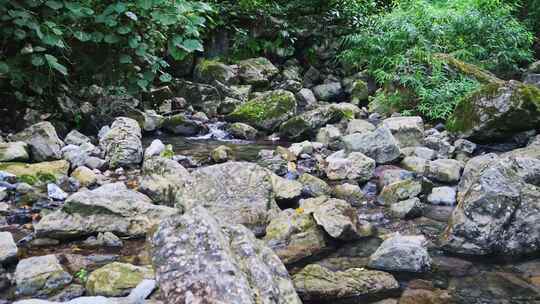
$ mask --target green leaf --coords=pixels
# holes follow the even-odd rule
[[[140,39],[141,39],[139,35],[134,35],[136,36],[131,36],[128,41],[128,46],[129,44],[130,48],[134,49],[138,48]]]
[[[52,0],[50,0],[45,2],[45,5],[54,10],[58,10],[63,7],[63,4],[61,2]]]
[[[109,44],[114,44],[119,42],[120,40],[120,39],[117,35],[113,34],[108,34],[104,36],[104,41]]]
[[[100,32],[96,32],[98,31],[91,33],[92,38],[91,38],[93,42],[97,43],[101,42],[104,38],[104,34]]]
[[[125,54],[121,54],[123,55],[120,55],[119,59],[120,63],[125,64],[132,63],[132,59],[130,55]]]
[[[8,73],[10,69],[8,65],[7,64],[7,63],[0,61],[0,74],[6,74]]]
[[[57,58],[49,54],[45,54],[44,56],[49,66],[50,67],[56,70],[65,76],[68,75],[67,68],[63,65],[58,62]]]
[[[45,61],[43,57],[44,56],[37,55],[33,55],[31,61],[32,65],[38,67],[43,65],[44,63],[45,65]]]
[[[137,0],[137,5],[146,10],[150,9],[153,5],[153,1],[151,0]]]
[[[130,33],[132,31],[131,27],[127,26],[122,26],[118,28],[117,31],[119,34],[124,35]]]
[[[181,61],[181,60],[185,59],[188,54],[188,53],[180,49],[173,45],[169,45],[169,52],[172,57],[177,61]]]
[[[172,80],[172,76],[170,74],[166,73],[165,73],[161,75],[160,76],[159,78],[161,82],[170,82]]]
[[[181,44],[177,45],[179,47],[190,53],[194,51],[203,51],[203,47],[202,43],[198,40],[190,39],[186,39],[188,40],[184,40]]]
[[[142,89],[146,91],[147,87],[149,83],[147,80],[141,79],[137,81],[137,85]]]
[[[88,41],[92,39],[92,34],[87,33],[82,31],[75,31],[73,34],[75,38],[82,42],[84,42]]]

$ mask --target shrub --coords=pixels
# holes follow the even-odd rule
[[[2,37],[0,44],[0,90],[14,90],[20,99],[24,99],[26,94],[47,95],[58,88],[61,82],[73,84],[124,85],[132,92],[146,90],[153,81],[168,82],[171,77],[166,71],[168,65],[164,58],[167,53],[179,60],[189,53],[196,51],[202,51],[201,32],[205,27],[206,15],[212,8],[206,4],[198,1],[143,0],[129,1],[117,1],[87,0],[71,1],[49,0],[45,1],[35,0],[12,1],[0,0],[0,22]]]
[[[416,0],[404,0],[391,12],[372,17],[366,28],[357,33],[348,36],[344,41],[344,50],[340,57],[345,63],[361,68],[366,67],[370,73],[384,88],[376,98],[378,102],[394,109],[420,113],[430,119],[446,119],[452,111],[460,97],[475,89],[479,85],[474,78],[449,68],[437,53],[449,54],[463,61],[472,63],[505,77],[518,73],[520,64],[531,60],[532,35],[512,16],[513,8],[498,0],[442,0],[438,1]]]

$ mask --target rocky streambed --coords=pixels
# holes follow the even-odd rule
[[[49,303],[228,303],[377,303],[382,304],[445,303],[540,303],[540,136],[536,136],[538,109],[531,107],[538,89],[519,83],[486,78],[501,87],[494,96],[479,96],[462,105],[451,120],[452,133],[442,125],[430,126],[417,116],[386,115],[357,106],[374,93],[364,73],[341,79],[329,75],[325,80],[313,66],[305,71],[293,63],[279,69],[262,57],[231,66],[216,62],[205,62],[213,69],[197,69],[197,82],[175,80],[173,87],[152,91],[153,95],[167,94],[158,109],[142,110],[138,100],[99,95],[105,93],[95,86],[87,92],[93,99],[76,107],[78,117],[93,129],[85,135],[76,130],[62,132],[46,120],[35,123],[20,132],[2,134],[0,144],[0,303],[36,304]],[[509,128],[508,119],[523,118],[518,127]],[[506,140],[505,144],[489,145],[489,137]],[[506,105],[486,112],[486,103]],[[474,110],[474,117],[463,115],[468,108]]]

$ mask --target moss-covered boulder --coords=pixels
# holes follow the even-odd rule
[[[70,166],[69,162],[65,160],[58,160],[60,161],[45,162],[33,164],[21,163],[18,162],[0,163],[0,171],[4,171],[16,175],[18,180],[30,184],[35,184],[39,182],[52,182],[61,177],[68,174]]]
[[[334,105],[325,105],[291,118],[281,125],[280,130],[280,134],[285,137],[292,140],[300,140],[309,139],[315,136],[318,130],[328,124],[336,123],[344,117],[351,115],[346,109],[343,109]]]
[[[245,103],[240,105],[230,114],[226,116],[226,120],[233,122],[243,122],[265,131],[272,131],[279,127],[279,125],[295,115],[297,106],[294,94],[288,91],[282,90],[275,90],[266,92],[255,98]]]
[[[254,58],[241,61],[238,63],[239,69],[239,75],[242,81],[246,84],[253,85],[259,87],[267,87],[269,84],[271,79],[279,73],[279,71],[268,59],[260,57],[262,58]]]
[[[213,60],[204,59],[196,65],[194,72],[194,76],[196,81],[203,83],[211,84],[215,81],[218,81],[224,84],[238,84],[238,78],[237,71],[232,67],[221,62]]]
[[[153,270],[149,267],[134,266],[134,265],[124,263],[114,262],[96,270],[91,273],[86,284],[86,287],[90,295],[114,297],[125,296],[142,281],[145,279],[153,279],[154,277]]]
[[[527,84],[515,81],[507,82],[492,82],[483,85],[477,90],[468,95],[461,100],[447,123],[448,130],[461,133],[466,137],[474,141],[485,142],[493,140],[505,139],[513,134],[523,131],[534,129],[540,127],[540,88]]]

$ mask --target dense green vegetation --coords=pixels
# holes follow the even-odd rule
[[[430,119],[444,119],[450,115],[459,98],[479,86],[475,78],[451,68],[438,53],[443,53],[488,70],[503,78],[518,78],[524,66],[533,59],[535,38],[540,34],[540,0],[313,0],[184,0],[180,1],[162,0],[112,1],[94,0],[65,1],[57,0],[28,0],[16,1],[0,0],[0,93],[3,100],[17,100],[25,105],[48,104],[62,87],[79,88],[93,84],[121,86],[133,95],[170,81],[175,73],[172,67],[194,54],[204,57],[204,47],[219,33],[227,33],[230,43],[224,60],[230,61],[257,56],[264,56],[282,61],[296,56],[302,64],[311,64],[315,56],[314,47],[323,43],[342,42],[340,62],[347,71],[367,70],[381,87],[374,99],[377,105],[384,108],[421,114]]]

